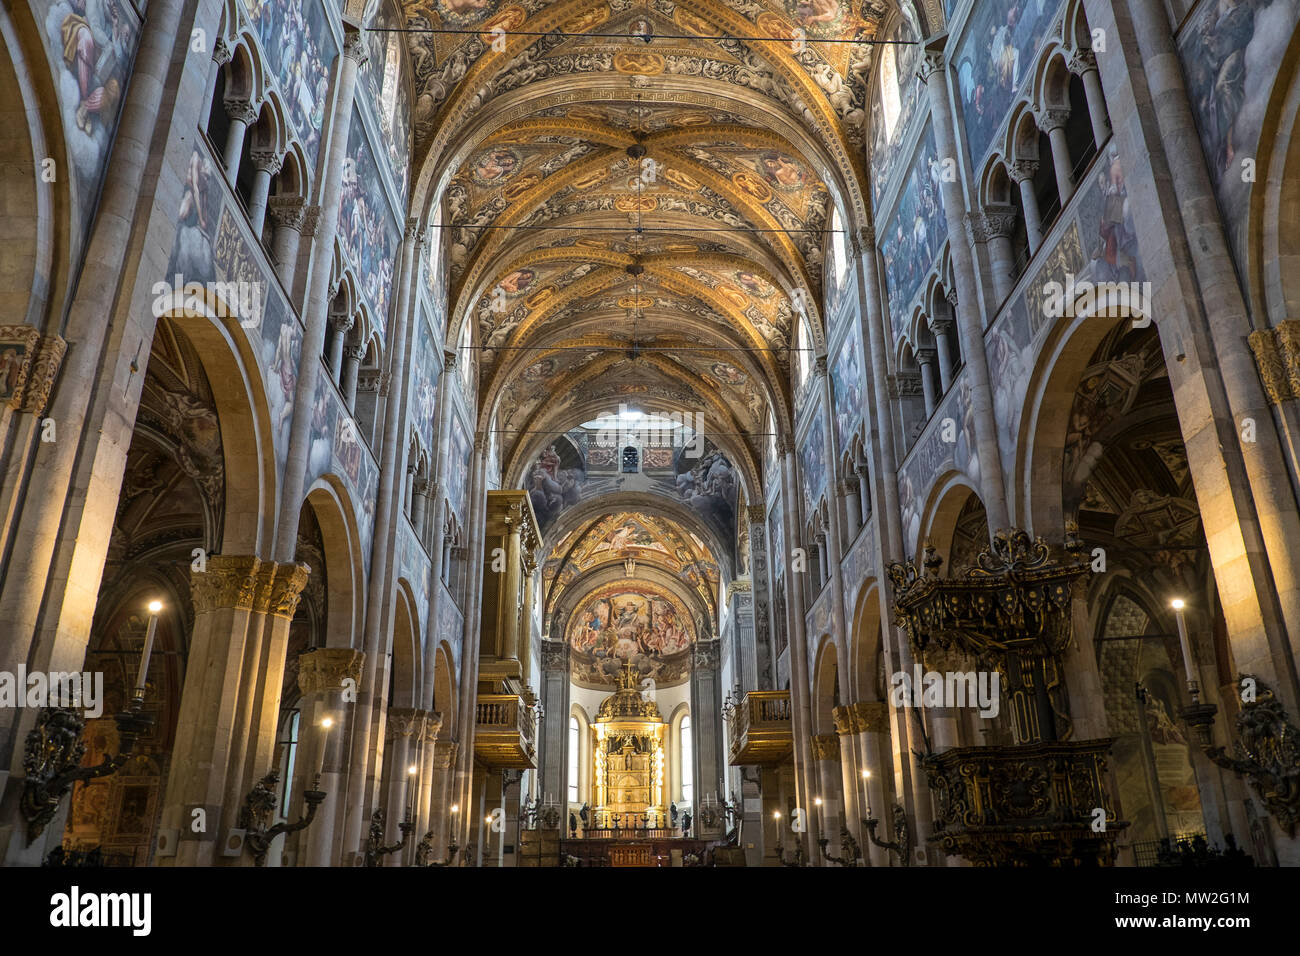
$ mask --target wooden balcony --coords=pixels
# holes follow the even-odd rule
[[[497,769],[536,769],[536,727],[533,709],[520,696],[504,694],[487,695],[479,694],[476,705],[476,722],[474,742],[475,757],[483,764]]]
[[[782,763],[792,752],[792,732],[790,695],[788,690],[773,691],[750,691],[732,712],[729,724],[729,763],[734,766],[774,764]]]

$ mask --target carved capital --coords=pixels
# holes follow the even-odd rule
[[[541,644],[541,664],[543,671],[562,671],[568,669],[568,645],[565,641],[544,640]]]
[[[48,402],[50,392],[57,377],[67,346],[66,342],[59,336],[42,337],[36,328],[25,325],[0,325],[0,358],[7,373],[7,391],[0,392],[0,401],[7,401],[13,410],[36,415],[42,414]]]
[[[390,707],[387,712],[386,735],[387,740],[394,740],[400,737],[420,737],[423,733],[426,711],[412,708],[398,708]]]
[[[1038,125],[1043,132],[1050,133],[1053,129],[1064,128],[1070,115],[1070,110],[1066,108],[1041,108],[1035,111]]]
[[[321,207],[317,205],[312,205],[305,208],[303,215],[300,231],[301,235],[308,238],[313,237],[319,223],[319,219],[321,214]]]
[[[828,368],[827,355],[819,355],[815,357],[813,371],[815,376],[822,377],[826,376]]]
[[[354,61],[359,69],[367,62],[368,54],[364,33],[350,25],[345,23],[344,32],[343,55]]]
[[[423,234],[419,220],[415,218],[409,218],[405,220],[404,239],[409,242],[416,241],[422,238]]]
[[[749,524],[764,524],[766,513],[765,505],[761,504],[746,506],[746,516]]]
[[[815,735],[810,738],[812,757],[813,761],[830,761],[839,762],[840,756],[839,738],[837,734],[826,734],[822,735]]]
[[[1276,404],[1300,397],[1300,320],[1284,320],[1274,328],[1259,330],[1250,334],[1248,341],[1254,354],[1262,383],[1271,404]]]
[[[436,711],[426,711],[421,741],[425,743],[435,743],[443,725],[444,719],[442,712]]]
[[[275,226],[286,228],[301,232],[306,214],[306,207],[305,200],[298,196],[273,196],[268,199],[267,212]]]
[[[282,166],[282,156],[274,150],[257,148],[250,150],[250,158],[256,170],[268,172],[272,176],[279,172]]]
[[[1031,180],[1037,174],[1039,167],[1039,162],[1035,160],[1018,159],[1011,162],[1008,167],[1008,175],[1014,182],[1019,183],[1026,180]]]
[[[862,226],[853,236],[854,248],[855,255],[861,256],[869,251],[874,250],[876,239],[876,233],[873,225]]]
[[[259,586],[259,570],[264,562],[254,556],[212,555],[207,558],[204,571],[191,570],[191,596],[196,616],[221,609],[253,610]]]
[[[223,99],[223,107],[230,121],[240,121],[249,126],[256,121],[258,114],[256,106],[248,98],[228,97]]]
[[[938,319],[932,318],[929,323],[930,328],[932,332],[938,339],[952,334],[954,325],[952,319]]]
[[[277,569],[271,591],[269,612],[274,616],[290,619],[294,616],[303,590],[309,578],[311,571],[310,566],[304,563],[281,564]]]
[[[930,49],[923,52],[916,74],[922,82],[928,84],[930,77],[944,69],[945,63],[941,50]]]
[[[359,685],[365,658],[364,652],[348,648],[325,648],[310,649],[298,657],[298,684],[304,694],[342,691],[345,679],[351,679],[354,686]]]
[[[1098,70],[1096,58],[1093,50],[1079,50],[1072,54],[1067,63],[1067,67],[1071,73],[1082,75],[1088,72]]]
[[[692,662],[695,670],[714,670],[719,666],[720,654],[720,640],[716,639],[700,640],[693,645],[692,652]]]
[[[439,740],[434,743],[433,764],[435,770],[449,770],[454,766],[458,749],[458,743],[448,740]]]
[[[219,66],[228,63],[231,59],[233,55],[233,51],[225,37],[219,37],[215,42],[213,47],[212,56],[213,61]]]

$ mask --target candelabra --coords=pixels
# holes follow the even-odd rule
[[[128,708],[115,716],[118,731],[119,752],[112,756],[106,755],[100,764],[90,767],[80,766],[85,754],[83,735],[85,720],[76,707],[47,707],[40,712],[35,727],[27,734],[24,758],[25,784],[20,803],[21,810],[27,822],[28,846],[40,836],[57,811],[60,802],[77,781],[83,782],[115,773],[133,756],[136,742],[152,726],[153,718],[142,712],[143,694],[138,692]]]
[[[383,809],[376,809],[372,815],[369,834],[364,853],[364,867],[378,867],[382,857],[399,851],[404,848],[414,827],[414,823],[409,816],[398,823],[401,838],[397,843],[386,846],[382,843],[385,826],[385,815]]]
[[[880,821],[874,818],[862,819],[862,823],[866,830],[870,840],[875,845],[890,851],[898,853],[901,865],[906,866],[910,865],[911,838],[904,808],[900,804],[895,804],[892,810],[893,828],[895,836],[895,841],[883,841],[876,837],[876,829]]]
[[[439,861],[430,860],[429,857],[432,852],[432,845],[434,837],[434,830],[429,830],[417,845],[414,865],[418,867],[447,867],[452,865],[459,850],[454,838],[447,848],[447,855],[445,860]]]
[[[833,856],[829,854],[827,849],[829,842],[829,838],[822,838],[818,841],[823,858],[840,866],[857,867],[861,865],[862,856],[860,847],[846,827],[842,825],[840,831],[841,848],[848,848],[849,856],[845,857]]]
[[[785,859],[785,848],[783,843],[778,843],[776,854],[778,861],[782,866],[789,867],[802,867],[806,866],[803,842],[800,840],[795,843],[795,853],[793,861]]]
[[[238,817],[238,825],[246,831],[245,844],[253,855],[256,866],[263,867],[271,844],[277,836],[302,830],[313,822],[318,808],[327,794],[319,789],[319,774],[311,789],[304,791],[303,797],[307,805],[306,815],[292,823],[284,821],[271,825],[277,800],[276,791],[279,779],[279,771],[274,769],[255,785],[247,795]]]

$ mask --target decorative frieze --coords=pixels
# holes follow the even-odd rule
[[[191,570],[191,596],[196,616],[220,609],[254,610],[258,593],[265,579],[258,574],[263,562],[255,556],[213,555],[208,557],[204,571]]]
[[[43,413],[66,351],[67,343],[59,336],[42,336],[37,328],[25,325],[2,325],[0,329],[0,401],[6,401],[13,410],[38,415]]]
[[[1300,396],[1300,320],[1290,319],[1280,323],[1274,328],[1257,330],[1249,335],[1248,340],[1255,357],[1262,383],[1271,403],[1276,405]]]

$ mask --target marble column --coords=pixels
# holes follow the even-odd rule
[[[980,218],[982,233],[987,242],[990,258],[990,273],[998,308],[1009,297],[1014,289],[1018,271],[1011,239],[1015,229],[1016,211],[1012,205],[986,205]]]
[[[1095,55],[1092,50],[1079,50],[1072,55],[1067,65],[1071,72],[1080,76],[1083,83],[1095,145],[1100,149],[1111,133],[1106,104]]]
[[[344,383],[343,355],[347,334],[354,326],[354,315],[343,309],[331,312],[329,316],[328,347],[328,366],[342,392]],[[352,378],[352,386],[355,390],[355,374]]]
[[[1039,165],[1038,161],[1020,159],[1011,162],[1008,167],[1008,174],[1019,190],[1026,229],[1029,257],[1033,256],[1041,246],[1043,241],[1043,227],[1037,198],[1034,189],[1034,178],[1038,171]]]
[[[365,343],[358,343],[344,350],[343,368],[341,384],[341,390],[345,405],[349,411],[355,415],[361,362],[364,358],[367,350]]]
[[[253,237],[260,242],[262,237],[272,177],[282,168],[282,158],[275,150],[255,149],[250,152],[250,159],[254,165],[255,171],[248,208],[248,218]]]
[[[396,289],[389,369],[398,378],[397,399],[384,419],[382,441],[379,451],[379,485],[376,496],[374,534],[369,572],[364,635],[367,663],[358,700],[358,731],[353,740],[346,838],[348,850],[360,850],[363,830],[363,817],[378,787],[379,758],[370,748],[382,744],[383,700],[388,685],[379,665],[391,636],[391,622],[384,617],[391,610],[396,584],[390,561],[397,545],[397,515],[400,504],[400,479],[404,472],[407,447],[405,415],[411,362],[406,361],[411,349],[414,306],[412,290],[417,249],[422,235],[415,220],[408,220],[395,279]],[[367,766],[366,775],[358,771]]]
[[[920,368],[922,389],[927,420],[933,416],[938,402],[939,397],[935,372],[935,366],[937,359],[937,350],[933,348],[917,348],[916,355]]]
[[[418,783],[418,743],[424,732],[425,712],[419,709],[389,707],[385,724],[385,761],[391,768],[388,774],[389,781],[385,804],[385,842],[390,846],[401,839],[400,824],[410,816],[412,825],[411,837],[403,851],[386,855],[381,862],[386,867],[399,867],[405,865],[407,853],[422,834],[414,832],[415,800],[411,790]],[[410,774],[410,766],[417,766],[417,774]]]
[[[719,687],[720,642],[716,637],[696,641],[692,649],[692,666],[690,682],[691,708],[693,723],[695,770],[695,802],[697,810],[702,799],[715,793],[719,801],[726,797],[724,771],[726,760],[723,749],[721,727],[721,699]]]
[[[218,79],[225,64],[232,60],[232,49],[224,37],[218,37],[213,45],[212,56],[201,106],[198,114],[205,130],[209,119]]]
[[[273,223],[272,255],[277,273],[286,292],[292,294],[297,263],[300,238],[306,211],[305,199],[298,196],[273,196],[268,199],[267,214]]]
[[[567,774],[568,761],[567,748],[570,711],[570,695],[568,645],[563,641],[543,640],[541,647],[541,698],[546,716],[540,741],[539,752],[540,789],[543,795],[553,795],[562,808],[567,804]]]
[[[248,127],[256,121],[259,111],[250,100],[239,98],[228,98],[223,101],[223,106],[230,121],[226,141],[223,148],[223,162],[226,178],[231,187],[235,188],[241,162],[243,146]]]
[[[846,479],[839,484],[839,489],[845,503],[846,535],[844,543],[845,548],[851,546],[862,525],[862,511],[859,496],[859,482],[855,479]]]
[[[302,864],[313,867],[337,865],[341,862],[341,810],[345,773],[346,742],[354,712],[352,706],[363,669],[364,653],[350,648],[314,648],[299,656],[298,682],[302,695],[299,701],[300,718],[298,771],[299,791],[314,786],[327,794],[319,807],[316,818],[300,840]],[[315,779],[318,767],[320,775],[319,784]]]
[[[843,804],[840,783],[841,774],[839,740],[834,733],[812,736],[810,749],[816,772],[818,791],[815,795],[810,813],[815,819],[816,828],[822,839],[828,840],[826,852],[833,856],[841,855],[840,828],[843,822],[842,814]],[[815,858],[822,867],[832,865],[822,855],[818,846]]]
[[[942,394],[946,394],[952,383],[953,374],[951,352],[950,338],[953,328],[953,322],[949,319],[932,319],[929,324],[936,341],[936,349],[939,372],[940,390]]]
[[[1065,128],[1070,114],[1069,109],[1041,109],[1035,114],[1040,130],[1046,132],[1049,138],[1054,170],[1062,210],[1067,205],[1075,190],[1075,181]]]

